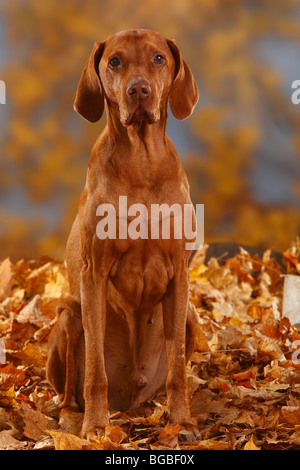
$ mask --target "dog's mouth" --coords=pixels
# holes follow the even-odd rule
[[[147,110],[139,106],[138,106],[136,110],[129,112],[128,113],[125,118],[121,121],[123,125],[127,127],[128,126],[138,123],[140,123],[144,122],[148,124],[153,124],[157,123],[158,119],[154,112],[150,111]]]

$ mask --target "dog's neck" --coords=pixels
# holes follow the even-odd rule
[[[147,121],[135,122],[128,126],[124,126],[120,121],[119,109],[116,106],[106,103],[107,123],[110,138],[111,138],[114,149],[120,145],[126,147],[126,153],[130,148],[133,155],[137,152],[147,155],[149,157],[157,155],[157,151],[161,154],[164,150],[166,145],[166,132],[167,110],[167,106],[163,107],[160,118],[156,123],[150,125]]]
[[[104,144],[106,149],[104,153],[96,151],[92,153],[92,160],[95,161],[101,156],[100,167],[106,162],[109,166],[109,171],[115,174],[119,182],[121,181],[130,188],[137,187],[143,188],[147,187],[151,187],[153,192],[153,185],[162,178],[163,173],[162,168],[169,171],[171,162],[170,159],[172,154],[174,156],[172,169],[177,168],[179,159],[174,148],[170,149],[170,139],[167,138],[166,133],[167,109],[163,109],[161,113],[161,118],[157,123],[149,124],[145,122],[135,123],[126,127],[120,121],[119,111],[117,107],[106,105],[107,125],[98,141],[98,145]],[[105,162],[101,159],[105,156]]]

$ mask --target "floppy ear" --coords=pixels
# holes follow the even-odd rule
[[[74,105],[74,109],[84,118],[91,122],[95,122],[99,120],[103,114],[104,104],[104,96],[101,82],[98,69],[100,60],[104,50],[105,42],[100,43],[96,41],[92,52],[82,73],[77,89]]]
[[[194,108],[197,103],[199,96],[198,88],[196,82],[190,69],[186,62],[183,59],[177,46],[173,40],[167,40],[170,49],[173,55],[175,62],[175,73],[173,82],[170,89],[169,98],[170,107],[173,114],[177,119],[185,119],[192,114]]]

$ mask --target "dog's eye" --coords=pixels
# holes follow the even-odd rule
[[[112,69],[113,68],[119,67],[121,64],[120,59],[117,57],[113,57],[111,60],[110,58],[109,65]]]
[[[163,64],[165,60],[163,56],[164,55],[158,54],[154,57],[154,62],[158,64]]]

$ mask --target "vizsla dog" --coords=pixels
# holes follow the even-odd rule
[[[84,410],[82,435],[90,437],[103,431],[109,420],[109,409],[124,410],[140,408],[165,385],[170,423],[180,423],[192,426],[187,395],[186,362],[192,353],[198,316],[189,302],[189,283],[188,260],[192,251],[186,249],[186,237],[177,238],[171,230],[169,238],[116,236],[99,238],[96,233],[99,220],[96,209],[103,204],[111,204],[118,210],[120,196],[127,196],[127,205],[142,204],[150,211],[151,204],[179,204],[183,210],[185,204],[191,204],[188,182],[173,144],[166,134],[167,109],[168,103],[176,119],[185,119],[191,114],[198,100],[198,89],[192,74],[174,41],[152,31],[136,29],[117,33],[101,43],[97,42],[83,71],[78,87],[74,106],[76,111],[90,122],[100,120],[105,106],[107,117],[107,125],[93,147],[87,173],[86,185],[80,199],[79,210],[67,243],[66,257],[71,297],[63,301],[58,309],[58,320],[50,337],[47,376],[60,398],[60,406]],[[195,231],[195,216],[193,212],[193,228]],[[126,226],[131,220],[128,215]]]

